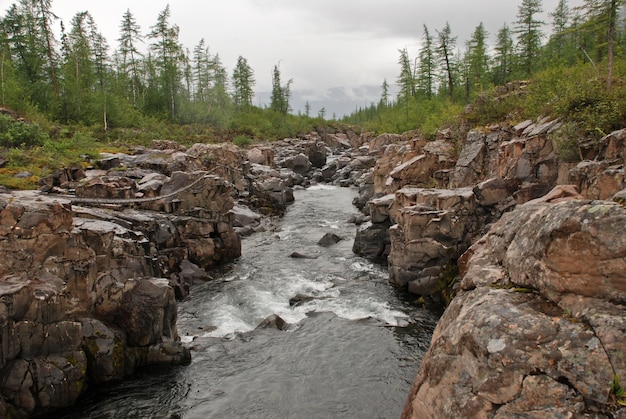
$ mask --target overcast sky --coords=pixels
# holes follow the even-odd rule
[[[158,15],[169,3],[171,11],[170,23],[180,26],[180,42],[191,51],[203,37],[213,53],[218,52],[230,75],[239,55],[245,57],[255,72],[258,104],[263,104],[271,87],[271,72],[274,65],[279,63],[283,82],[293,78],[292,90],[296,109],[308,100],[314,113],[327,102],[328,117],[336,111],[340,115],[356,106],[366,106],[380,98],[380,88],[385,78],[393,86],[399,73],[398,49],[407,48],[412,59],[417,55],[425,23],[433,35],[449,21],[453,35],[458,37],[457,47],[461,48],[479,23],[483,23],[492,40],[505,23],[512,27],[521,0],[193,0],[124,0],[52,0],[52,9],[68,26],[71,19],[77,12],[88,10],[112,49],[116,48],[120,22],[127,8],[134,15],[144,35],[155,23]],[[543,0],[544,21],[551,22],[547,14],[556,8],[559,0]],[[13,1],[0,0],[3,14]],[[583,0],[569,0],[570,7],[580,4]]]

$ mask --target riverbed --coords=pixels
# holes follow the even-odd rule
[[[295,191],[296,200],[274,230],[255,234],[243,240],[242,257],[211,281],[193,286],[190,298],[179,304],[178,330],[181,337],[192,349],[192,364],[186,367],[145,369],[127,381],[89,392],[77,407],[57,417],[73,418],[398,418],[423,355],[428,346],[438,316],[413,304],[409,295],[389,285],[386,267],[351,253],[356,227],[346,221],[357,210],[352,206],[355,190],[325,185]],[[283,329],[256,327],[273,313],[288,323]],[[344,239],[326,248],[316,244],[328,232]],[[294,251],[308,258],[291,258]]]

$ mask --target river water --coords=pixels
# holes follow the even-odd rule
[[[322,185],[295,192],[296,201],[288,210],[276,231],[259,233],[243,240],[242,257],[216,280],[193,287],[190,298],[179,305],[178,329],[182,339],[192,346],[192,364],[184,367],[145,369],[128,381],[88,393],[78,406],[60,417],[71,419],[88,418],[398,418],[437,320],[436,315],[411,304],[408,296],[388,284],[386,268],[354,255],[351,250],[356,227],[345,220],[357,210],[351,204],[355,192],[351,189]],[[261,320],[275,313],[289,323],[285,331],[274,328],[256,329]],[[345,239],[330,247],[321,247],[316,242],[329,231]],[[315,259],[297,259],[288,256],[295,251]],[[302,299],[290,306],[290,300],[299,295]]]

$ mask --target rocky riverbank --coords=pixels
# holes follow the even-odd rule
[[[323,179],[322,170],[331,154],[350,147],[349,133],[314,135],[299,139],[289,139],[245,151],[228,143],[216,145],[197,144],[188,149],[170,141],[155,141],[150,148],[136,148],[132,154],[104,155],[89,168],[70,168],[56,172],[41,181],[41,191],[4,191],[0,198],[0,417],[29,417],[72,405],[88,386],[124,379],[142,366],[157,364],[185,364],[190,362],[190,352],[181,342],[176,328],[177,300],[185,298],[194,282],[210,280],[212,270],[234,261],[241,253],[240,237],[272,226],[272,217],[280,216],[293,199],[293,188],[308,186],[312,178]]]

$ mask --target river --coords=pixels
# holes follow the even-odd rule
[[[184,367],[144,369],[127,381],[89,392],[74,409],[57,416],[68,419],[167,418],[398,418],[437,320],[436,315],[413,305],[407,295],[389,285],[386,268],[355,255],[351,251],[356,227],[346,221],[357,210],[351,205],[355,192],[351,189],[320,185],[295,192],[296,202],[291,206],[275,231],[256,234],[243,240],[242,257],[212,281],[194,286],[190,298],[179,304],[178,330],[183,340],[192,346],[192,364]],[[285,331],[272,328],[256,329],[257,325],[270,314],[279,314],[289,325]],[[345,239],[333,246],[321,247],[316,242],[329,231]],[[315,259],[289,258],[294,250]],[[290,298],[303,297],[297,304],[290,305]]]

